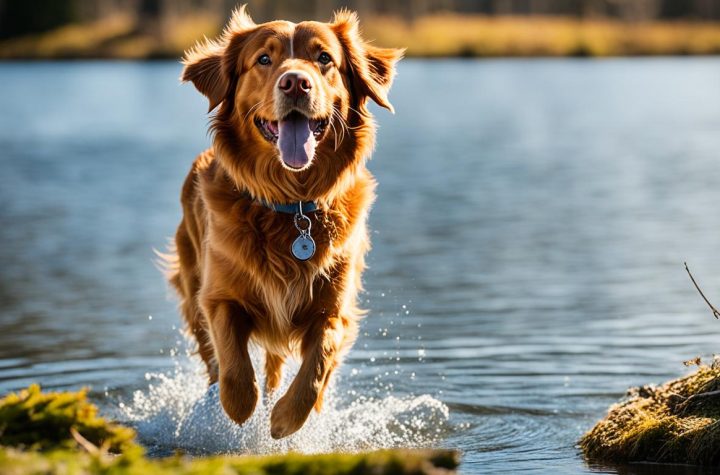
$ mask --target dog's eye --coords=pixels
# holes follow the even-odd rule
[[[325,65],[329,64],[332,60],[332,59],[328,53],[324,52],[323,52],[319,55],[318,60],[321,64]]]
[[[271,59],[269,55],[265,54],[262,54],[258,59],[258,63],[261,65],[267,65],[271,64]]]

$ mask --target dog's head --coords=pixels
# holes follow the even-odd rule
[[[373,140],[372,121],[366,107],[368,98],[392,111],[387,95],[394,76],[395,64],[402,56],[402,50],[379,48],[368,44],[360,37],[356,14],[344,11],[337,13],[330,24],[310,21],[296,24],[284,21],[255,24],[242,7],[235,12],[219,39],[204,41],[185,54],[182,81],[190,81],[209,99],[211,111],[219,106],[212,126],[223,152],[232,155],[229,167],[244,177],[291,180],[288,175],[305,175],[301,182],[309,182],[318,173],[309,173],[317,161],[336,162],[326,164],[323,173],[334,170],[338,172],[357,156],[347,156],[351,149],[361,147],[366,156],[373,144],[358,143]]]

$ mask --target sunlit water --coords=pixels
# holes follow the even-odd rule
[[[270,452],[356,450],[378,447],[440,445],[464,451],[464,473],[617,471],[585,465],[574,444],[629,386],[662,381],[687,372],[681,361],[718,350],[720,330],[686,277],[681,263],[687,259],[710,298],[720,299],[720,59],[650,59],[646,60],[404,61],[391,96],[398,114],[376,113],[382,130],[371,167],[379,180],[379,197],[371,218],[373,246],[365,279],[368,319],[334,386],[326,408],[295,435],[280,442],[270,439],[267,421],[272,400],[263,399],[252,419],[242,428],[229,423],[217,406],[217,394],[206,388],[197,362],[186,357],[173,298],[152,262],[152,248],[162,248],[179,220],[178,190],[195,154],[208,145],[204,99],[189,86],[178,85],[179,66],[174,63],[19,63],[0,66],[0,393],[38,382],[54,390],[87,387],[104,412],[134,425],[152,453]],[[624,474],[642,469],[623,467]]]

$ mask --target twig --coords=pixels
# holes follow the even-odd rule
[[[720,390],[715,390],[702,393],[696,394],[690,396],[678,405],[675,409],[677,413],[681,414],[685,414],[689,408],[691,404],[692,404],[701,399],[720,396]]]
[[[100,454],[100,449],[91,442],[84,437],[73,427],[71,427],[70,432],[72,436],[79,445],[91,454],[96,455]]]
[[[720,313],[710,302],[706,297],[698,285],[688,267],[687,263],[685,262],[685,268],[692,282],[697,290],[700,294],[703,299],[712,311],[713,315],[716,319],[720,319]]]

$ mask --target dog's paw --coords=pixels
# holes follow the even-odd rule
[[[307,419],[312,408],[312,404],[304,404],[289,394],[285,394],[276,404],[271,413],[271,436],[275,439],[280,439],[288,436],[299,430],[303,425]]]
[[[243,424],[253,413],[259,397],[259,389],[256,381],[249,385],[239,385],[235,382],[221,377],[220,386],[220,400],[224,410],[229,417],[238,424]]]

